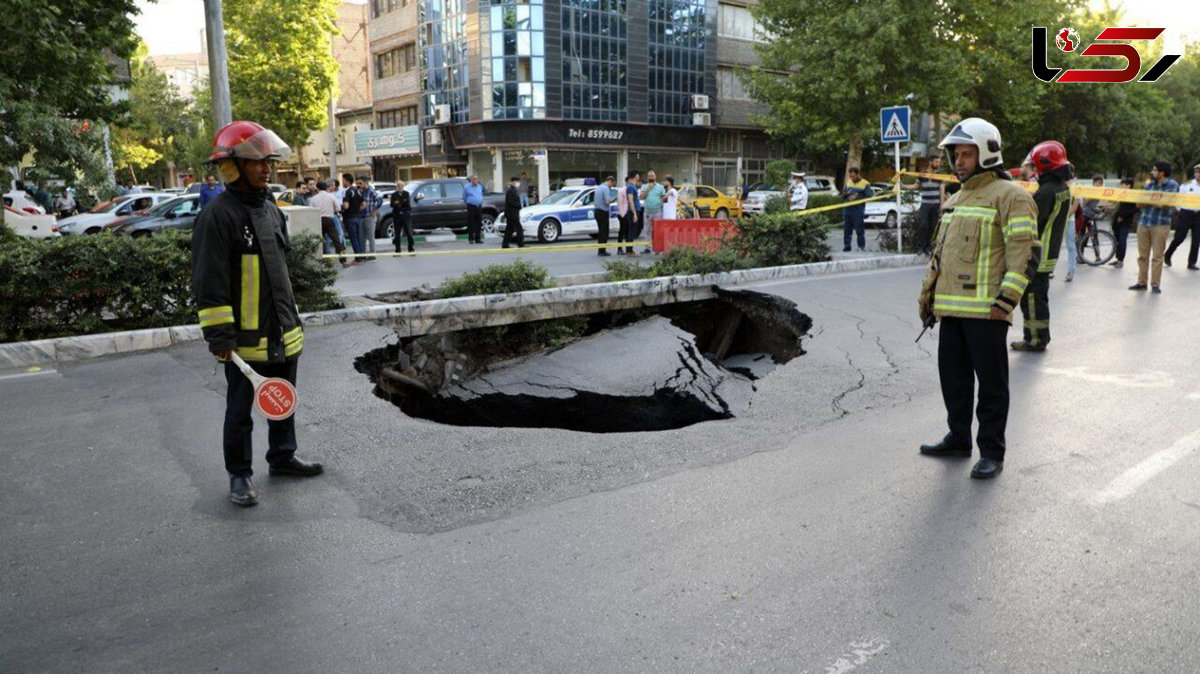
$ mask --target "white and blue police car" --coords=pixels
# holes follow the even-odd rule
[[[565,236],[597,236],[599,230],[594,214],[595,187],[590,185],[575,185],[566,187],[550,194],[539,203],[520,209],[520,222],[527,240],[535,236],[538,242],[546,243],[554,242]],[[610,236],[615,237],[619,225],[616,216],[616,207],[614,203],[610,208]],[[509,225],[502,213],[496,221],[496,230],[503,235]]]

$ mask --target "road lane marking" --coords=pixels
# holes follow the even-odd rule
[[[1091,499],[1095,505],[1105,505],[1128,497],[1157,475],[1182,459],[1200,449],[1200,431],[1196,431],[1177,441],[1169,447],[1151,455],[1112,480],[1105,488]]]
[[[1086,365],[1072,368],[1041,368],[1045,374],[1061,376],[1093,383],[1121,386],[1135,388],[1168,388],[1175,386],[1175,380],[1169,373],[1157,371],[1148,371],[1136,373],[1121,374],[1113,373],[1092,373]]]

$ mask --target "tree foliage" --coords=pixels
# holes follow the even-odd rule
[[[183,167],[189,164],[191,146],[197,142],[210,142],[211,137],[197,139],[202,129],[201,119],[207,111],[184,99],[176,88],[165,75],[158,71],[148,56],[148,48],[140,40],[131,61],[131,83],[129,87],[129,113],[113,131],[112,146],[116,171],[124,177],[135,178],[134,171],[143,182],[151,180],[147,173],[153,174],[157,182],[166,182],[166,175],[172,167]]]
[[[225,0],[224,13],[231,97],[234,118],[252,120],[272,129],[294,149],[306,145],[311,132],[323,128],[327,122],[327,102],[336,85],[338,66],[332,54],[332,38],[338,31],[336,24],[338,0],[297,0],[289,2],[270,0]]]

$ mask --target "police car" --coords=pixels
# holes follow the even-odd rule
[[[538,243],[552,243],[565,236],[577,236],[581,235],[596,236],[599,231],[594,214],[595,187],[588,185],[572,185],[550,194],[539,203],[520,209],[520,223],[527,238],[536,236]],[[610,208],[610,235],[615,236],[619,225],[616,216],[615,202]],[[497,231],[504,234],[508,225],[502,212],[496,222]]]

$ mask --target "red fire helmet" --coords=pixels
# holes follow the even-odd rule
[[[227,158],[238,158],[259,160],[272,159],[285,159],[290,156],[291,151],[287,144],[273,132],[256,123],[248,121],[234,121],[218,130],[213,140],[213,151],[208,161],[215,162]]]
[[[1060,142],[1051,140],[1039,143],[1031,150],[1030,154],[1035,170],[1039,176],[1069,164],[1065,147]]]

